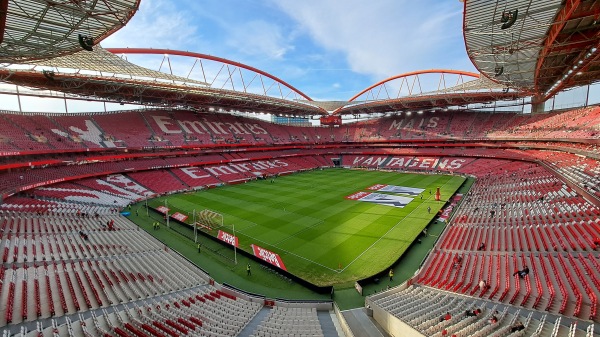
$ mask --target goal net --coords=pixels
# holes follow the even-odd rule
[[[223,227],[223,214],[207,209],[200,211],[197,215],[196,222],[196,226],[204,228],[208,230],[211,230],[217,227]]]

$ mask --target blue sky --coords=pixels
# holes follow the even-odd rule
[[[141,47],[178,49],[213,55],[244,63],[279,77],[317,100],[346,100],[369,85],[391,76],[420,69],[443,68],[476,71],[466,54],[462,32],[462,3],[458,1],[422,0],[416,1],[396,0],[203,0],[142,0],[140,8],[128,25],[102,42],[103,47]],[[157,69],[158,61],[130,58],[133,62]],[[180,70],[190,66],[182,64]]]

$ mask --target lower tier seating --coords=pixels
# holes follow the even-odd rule
[[[473,337],[496,336],[511,336],[586,337],[597,336],[594,332],[594,324],[536,311],[528,310],[487,300],[458,295],[425,286],[414,285],[404,288],[400,287],[368,297],[365,303],[375,311],[382,311],[390,315],[391,319],[397,319],[415,331],[414,335],[439,337],[448,336],[466,336]]]

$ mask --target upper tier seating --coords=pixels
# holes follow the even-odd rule
[[[34,128],[29,130],[16,124],[16,120],[25,116],[9,115],[0,115],[0,144],[3,150],[14,151],[24,151],[47,150],[51,149],[46,140],[41,137],[41,131]]]
[[[46,117],[41,116],[11,115],[10,118],[11,122],[23,129],[24,132],[28,132],[30,137],[37,143],[37,149],[67,149],[82,148],[81,144],[68,140],[52,131],[59,127],[50,119]]]
[[[187,111],[150,110],[91,115],[55,116],[7,114],[0,115],[0,149],[24,151],[94,148],[129,147],[164,147],[207,144],[236,144],[240,143],[259,144],[352,142],[366,142],[392,140],[428,140],[448,138],[465,139],[497,138],[576,139],[600,139],[600,106],[554,113],[533,115],[521,115],[501,113],[467,112],[406,114],[348,124],[335,128],[319,128],[284,126],[237,116],[209,113],[198,113]]]
[[[47,117],[55,123],[58,126],[50,130],[55,134],[62,137],[63,141],[72,142],[88,148],[94,148],[113,147],[118,146],[107,136],[106,138],[103,132],[89,115],[68,115],[61,114]]]
[[[600,107],[588,107],[562,112],[558,112],[540,115],[524,116],[514,119],[512,123],[504,128],[488,136],[493,137],[530,138],[544,138],[548,139],[567,138],[579,138],[584,139],[597,138],[600,136],[598,126],[600,122]]]

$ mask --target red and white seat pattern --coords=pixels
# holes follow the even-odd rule
[[[524,307],[588,319],[597,320],[598,299],[600,291],[596,285],[600,279],[598,256],[594,239],[600,236],[600,211],[565,185],[543,167],[529,163],[504,161],[484,171],[476,161],[463,170],[480,176],[462,203],[416,281],[421,284],[440,289]],[[513,274],[526,266],[530,268],[530,275],[522,279]],[[485,280],[489,288],[482,289],[478,286],[481,280]],[[462,263],[456,263],[458,256],[462,259]]]

